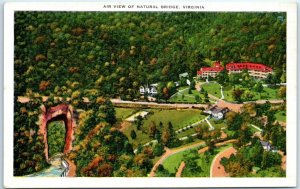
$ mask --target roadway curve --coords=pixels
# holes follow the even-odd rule
[[[214,158],[211,165],[210,170],[210,177],[227,177],[230,175],[227,173],[226,172],[224,167],[220,162],[223,157],[229,158],[231,154],[232,154],[236,153],[236,149],[235,149],[232,147],[230,147],[217,154]]]

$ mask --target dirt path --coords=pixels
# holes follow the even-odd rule
[[[125,129],[131,125],[131,123],[126,121],[122,121],[120,125],[119,131],[120,130],[122,132],[125,130],[127,130]]]
[[[184,161],[182,161],[177,171],[176,176],[177,177],[181,177],[182,172],[185,167],[185,165]]]
[[[68,177],[76,177],[76,165],[71,161],[67,159],[64,159],[68,162],[69,166],[69,172],[67,176]]]
[[[183,151],[196,147],[200,146],[206,143],[204,142],[200,141],[202,142],[200,142],[190,145],[179,148],[173,149],[165,148],[166,152],[161,157],[155,164],[152,169],[149,175],[149,177],[154,177],[155,175],[155,173],[159,165],[163,163],[165,159],[169,157],[170,156]]]
[[[230,174],[226,173],[223,165],[221,165],[220,160],[224,157],[230,157],[230,155],[236,153],[236,149],[235,149],[232,147],[230,147],[221,152],[216,155],[212,162],[210,170],[210,177],[228,177],[229,175]]]

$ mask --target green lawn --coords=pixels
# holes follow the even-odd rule
[[[286,122],[286,112],[284,111],[279,111],[275,114],[276,120],[284,122]]]
[[[116,118],[119,120],[122,120],[128,118],[128,117],[138,111],[136,110],[138,109],[128,108],[121,108],[115,107],[116,114]]]
[[[153,120],[156,124],[158,128],[160,122],[162,122],[164,126],[168,126],[168,122],[171,122],[173,126],[174,130],[176,130],[188,125],[196,122],[201,120],[205,118],[205,116],[200,114],[202,110],[191,109],[187,109],[185,110],[151,110],[155,113],[154,114],[147,116],[147,117],[144,121],[143,127],[147,127]]]
[[[232,92],[234,88],[231,86],[225,85],[227,86],[223,86],[223,89],[224,99],[227,101],[233,102],[234,101],[232,96]]]
[[[135,149],[140,145],[142,145],[148,142],[153,140],[153,139],[149,137],[145,130],[137,130],[136,125],[132,124],[130,125],[132,126],[126,127],[128,128],[123,131],[123,132],[127,137],[128,138],[130,143],[132,144],[134,149]],[[134,130],[136,133],[137,137],[134,139],[131,138],[131,134],[130,136],[132,130]]]
[[[137,148],[139,144],[142,145],[154,139],[150,138],[148,134],[149,132],[149,128],[148,127],[152,121],[156,124],[157,130],[158,128],[161,132],[164,128],[164,127],[168,127],[168,123],[171,122],[175,131],[186,126],[196,122],[205,118],[205,116],[200,114],[201,110],[192,109],[182,110],[162,110],[152,109],[153,114],[148,115],[143,121],[143,124],[140,130],[137,130],[137,129],[134,123],[126,129],[124,130],[124,134],[128,137],[134,148]],[[135,130],[137,137],[133,140],[130,135],[130,134],[132,130]],[[159,128],[159,124],[161,121],[163,124],[163,128]]]
[[[278,99],[278,95],[277,94],[278,88],[276,88],[264,87],[263,91],[261,94],[252,90],[250,90],[253,94],[254,96],[252,100],[258,100],[262,99],[267,100]],[[208,93],[213,95],[219,98],[221,98],[220,90],[220,86],[218,84],[214,83],[209,83],[207,84],[203,84],[202,86]],[[226,101],[233,102],[234,100],[232,96],[232,92],[234,89],[234,87],[229,85],[225,85],[224,87],[223,85],[223,91],[224,97]],[[239,88],[244,90],[248,90],[247,89],[240,85],[236,85],[235,88]]]
[[[163,163],[164,168],[167,170],[171,173],[176,173],[177,170],[183,158],[183,154],[187,152],[183,151],[182,151],[167,158]]]
[[[221,98],[220,85],[217,83],[206,83],[201,86],[204,90],[205,90],[210,94],[216,97]]]

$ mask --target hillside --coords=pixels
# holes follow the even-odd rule
[[[158,82],[177,81],[180,73],[189,72],[191,76],[195,76],[198,69],[204,65],[210,65],[211,61],[219,60],[224,64],[230,62],[250,61],[263,63],[281,71],[285,74],[286,58],[286,15],[282,13],[190,13],[186,12],[178,13],[139,13],[133,12],[129,13],[65,12],[15,12],[15,95],[25,95],[29,90],[45,95],[54,94],[58,96],[70,96],[74,93],[86,96],[93,96],[104,95],[109,97],[120,96],[125,99],[132,99],[139,96],[138,89],[141,84]]]

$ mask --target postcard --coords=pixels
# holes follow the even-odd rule
[[[100,3],[41,2],[37,3],[23,2],[5,4],[4,51],[5,58],[4,65],[4,142],[4,185],[9,188],[64,187],[224,187],[290,187],[296,185],[296,131],[297,125],[296,90],[297,82],[296,41],[296,3],[260,3],[255,5],[247,3],[172,3],[167,1],[160,3]]]

